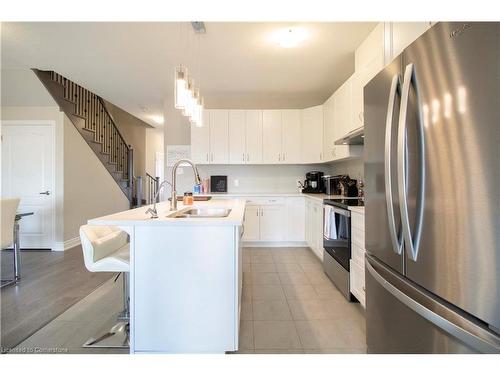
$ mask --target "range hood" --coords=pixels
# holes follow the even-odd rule
[[[363,145],[364,143],[364,127],[360,127],[356,129],[348,133],[348,134],[334,142],[335,145]]]

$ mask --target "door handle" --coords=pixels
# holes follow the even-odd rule
[[[50,191],[48,190],[44,192],[41,192],[38,194],[43,195],[50,195]]]
[[[398,145],[397,152],[398,158],[397,162],[398,170],[398,188],[402,226],[404,241],[409,252],[409,256],[413,261],[417,260],[422,230],[425,193],[425,146],[422,111],[420,107],[420,97],[414,64],[409,64],[406,66],[403,83],[400,114],[398,128]],[[419,191],[417,201],[415,234],[412,239],[411,227],[410,229],[407,196],[407,182],[405,177],[407,173],[407,166],[405,160],[405,149],[407,148],[406,125],[406,120],[408,108],[409,94],[410,87],[413,83],[416,95],[416,104],[418,113],[419,151]]]
[[[389,231],[394,253],[400,255],[402,252],[402,246],[403,242],[402,237],[398,238],[396,228],[394,211],[392,186],[391,165],[391,155],[393,120],[394,110],[396,98],[396,94],[401,83],[399,73],[393,76],[391,84],[386,119],[385,142],[384,168],[386,205],[387,209]]]
[[[377,269],[376,263],[372,263],[371,258],[367,257],[365,264],[366,269],[376,282],[399,301],[432,324],[438,327],[457,339],[468,345],[478,351],[484,353],[500,353],[500,341],[496,335],[479,326],[445,305],[431,298],[411,285],[409,287],[407,282],[393,276],[389,278],[384,277]],[[416,298],[407,292],[412,288],[415,289]]]

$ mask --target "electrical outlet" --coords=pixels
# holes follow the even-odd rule
[[[239,187],[239,180],[237,179],[234,180],[234,185],[235,187]]]

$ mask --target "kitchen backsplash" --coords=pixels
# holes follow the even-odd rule
[[[239,193],[254,193],[262,192],[285,193],[298,191],[296,185],[296,180],[305,180],[305,175],[308,171],[317,170],[328,173],[329,167],[324,165],[198,165],[201,178],[206,178],[212,175],[228,175],[228,192]],[[185,191],[191,191],[193,187],[193,178],[191,168],[184,166],[182,174],[178,174],[177,181],[177,191],[179,195]]]
[[[360,179],[364,180],[364,170],[363,159],[354,159],[352,160],[341,161],[330,165],[327,169],[327,172],[332,175],[347,174],[353,179],[359,180]]]

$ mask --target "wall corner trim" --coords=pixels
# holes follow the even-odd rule
[[[74,238],[70,239],[63,242],[54,242],[54,245],[52,249],[54,251],[65,251],[77,246],[81,244],[79,236]]]

